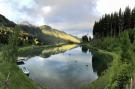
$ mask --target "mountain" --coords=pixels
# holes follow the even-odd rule
[[[13,22],[9,20],[4,16],[0,14],[0,26],[13,27],[15,27],[16,24]]]
[[[46,34],[46,37],[51,40],[53,39],[55,43],[56,42],[57,43],[62,42],[66,42],[71,43],[69,42],[76,43],[80,43],[80,39],[79,39],[76,37],[66,33],[52,28],[46,25],[39,27],[41,29],[42,33]]]
[[[36,26],[28,24],[17,24],[9,20],[5,17],[2,15],[0,15],[0,26],[2,26],[10,28],[15,28],[13,27],[18,26],[20,27],[22,32],[28,34],[33,37],[37,38],[38,40],[44,44],[54,45],[55,44],[59,44],[74,43],[80,43],[80,39],[76,37],[66,33],[50,27],[50,26],[45,25],[41,26],[37,27],[39,26]]]

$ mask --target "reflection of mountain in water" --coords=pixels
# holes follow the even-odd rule
[[[35,56],[39,56],[46,57],[44,58],[51,56],[49,55],[53,55],[56,54],[61,53],[74,48],[78,46],[77,44],[69,44],[65,45],[58,46],[54,47],[56,46],[52,47],[42,47],[44,46],[40,47],[32,47],[25,49],[27,48],[22,48],[26,50],[23,50],[19,51],[19,56],[30,57]]]
[[[57,47],[47,48],[43,50],[41,56],[44,57],[50,57],[48,56],[52,55],[65,52],[66,51],[74,48],[77,47],[77,44],[70,44],[66,45],[63,45],[59,47]]]
[[[30,72],[30,76],[29,77],[37,83],[41,85],[42,87],[47,86],[48,89],[81,89],[81,87],[90,83],[94,81],[98,78],[97,73],[93,71],[92,62],[92,56],[90,52],[88,53],[83,53],[80,47],[75,48],[73,48],[76,47],[76,45],[63,45],[65,46],[50,48],[43,51],[45,55],[51,53],[57,54],[55,55],[53,55],[47,58],[45,58],[38,56],[35,57],[35,56],[26,61],[25,60],[25,64],[26,68],[28,68]],[[60,52],[64,52],[65,53],[60,53]],[[70,49],[72,50],[69,50]]]

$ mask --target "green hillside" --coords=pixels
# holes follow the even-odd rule
[[[3,42],[3,38],[6,39],[7,41],[7,38],[8,32],[12,32],[13,31],[15,26],[19,26],[21,30],[20,32],[22,33],[20,34],[23,41],[27,41],[29,43],[34,43],[35,39],[36,40],[41,43],[44,44],[54,45],[57,44],[75,43],[80,43],[80,39],[79,39],[76,37],[61,31],[59,31],[50,27],[51,26],[44,25],[39,27],[31,25],[19,24],[15,24],[14,22],[10,21],[5,17],[2,15],[0,15],[0,27],[1,37],[3,36],[5,37],[1,38],[0,39],[1,41],[0,42]]]

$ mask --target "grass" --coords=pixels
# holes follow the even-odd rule
[[[134,70],[135,64],[135,60],[131,60],[134,59],[135,55],[135,54],[132,50],[128,51],[131,52],[131,56],[130,54],[131,59],[128,60],[124,59],[123,58],[121,54],[122,54],[122,49],[121,49],[118,47],[117,47],[113,49],[111,50],[113,51],[102,50],[95,47],[93,47],[89,44],[85,44],[82,46],[86,46],[91,50],[97,52],[95,53],[100,55],[98,56],[102,55],[105,56],[107,55],[111,57],[105,57],[106,60],[108,60],[108,58],[112,58],[114,60],[111,62],[111,66],[108,69],[103,72],[101,76],[100,75],[98,79],[87,86],[86,86],[82,89],[123,89],[125,88],[128,83],[129,85],[129,80],[132,76]]]
[[[3,62],[3,61],[1,57],[3,55],[0,55],[0,89],[42,89],[41,87],[36,84],[29,78],[24,74],[22,72],[18,67],[16,64],[12,63],[9,63],[5,62],[7,63]]]
[[[31,81],[27,76],[23,74],[21,70],[15,65],[17,64],[8,64],[3,63],[1,64],[0,65],[0,89],[41,89],[41,88],[37,86],[33,81],[32,83],[32,79]]]

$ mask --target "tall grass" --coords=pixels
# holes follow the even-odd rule
[[[21,28],[17,27],[14,27],[16,28],[12,30],[14,31],[9,35],[8,44],[3,45],[2,50],[2,55],[1,55],[4,62],[14,62],[15,64],[16,60],[18,51],[18,44],[19,38],[18,40],[20,30],[19,29]]]
[[[8,44],[2,45],[2,47],[0,49],[1,53],[0,51],[0,63],[1,61],[0,66],[0,89],[42,89],[39,87],[34,83],[25,75],[23,74],[21,70],[17,67],[16,62],[17,57],[18,53],[18,41],[19,43],[18,39],[20,31],[19,29],[20,29],[19,27],[15,27],[15,29],[13,29],[13,33],[10,35],[8,41],[9,39]]]

